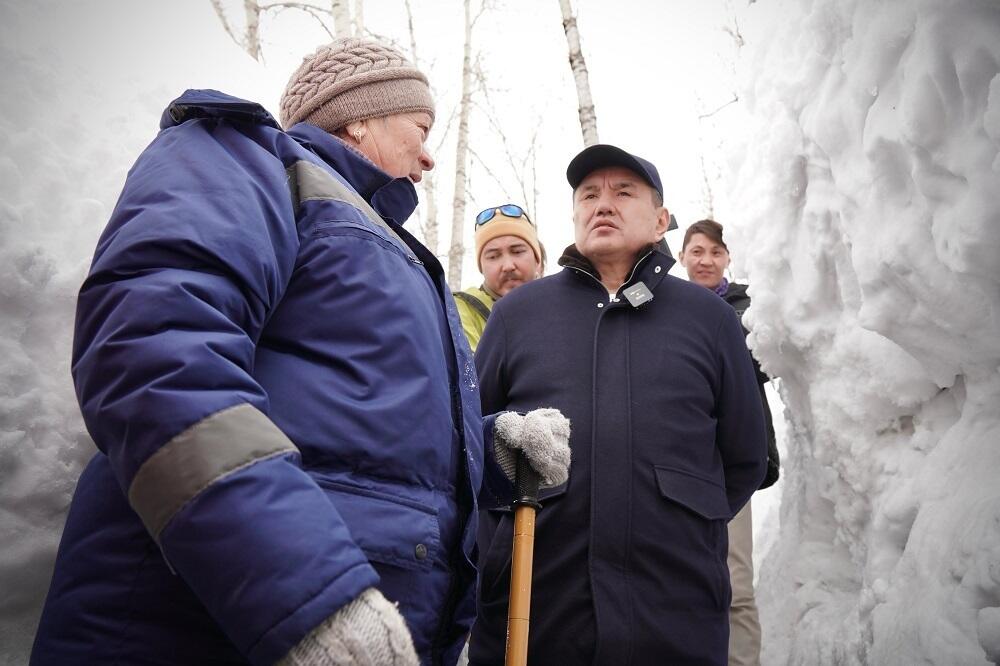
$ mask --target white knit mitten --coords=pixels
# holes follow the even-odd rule
[[[517,450],[521,451],[540,478],[540,487],[545,488],[559,486],[567,481],[570,462],[570,449],[568,443],[570,435],[570,421],[555,408],[539,408],[522,415],[516,412],[506,412],[497,417],[494,427],[494,450],[497,463],[511,481],[515,480]]]
[[[390,602],[375,588],[369,588],[353,601],[346,605],[304,637],[276,666],[419,666],[419,660],[413,646],[412,639],[402,616],[394,604]]]

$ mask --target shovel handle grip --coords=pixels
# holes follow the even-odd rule
[[[517,453],[513,502],[513,506],[530,506],[537,510],[541,508],[538,498],[540,479],[539,475],[532,467],[522,452]]]

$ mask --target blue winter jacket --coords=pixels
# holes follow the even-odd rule
[[[400,226],[416,206],[415,190],[409,179],[392,179],[336,138],[306,123],[284,133],[261,106],[211,91],[188,91],[164,112],[160,133],[133,166],[80,293],[73,353],[73,375],[86,426],[100,450],[82,475],[69,515],[33,653],[32,664],[271,664],[285,655],[303,636],[371,585],[398,602],[424,663],[454,663],[474,616],[476,497],[483,475],[483,429],[474,366],[439,262]]]

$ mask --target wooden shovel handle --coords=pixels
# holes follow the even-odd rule
[[[540,507],[537,499],[539,479],[537,475],[520,453],[518,457],[515,485],[514,516],[514,528],[506,655],[505,666],[526,666],[527,661],[533,555],[536,511]]]

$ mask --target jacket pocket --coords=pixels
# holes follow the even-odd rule
[[[410,570],[428,571],[435,560],[441,557],[440,530],[435,509],[417,502],[378,491],[318,478],[319,485],[323,488],[331,502],[337,509],[348,528],[355,542],[365,553],[371,561],[389,564]]]
[[[677,604],[692,607],[702,607],[721,612],[729,607],[731,599],[727,561],[727,522],[731,516],[725,488],[712,480],[672,467],[653,466],[657,487],[667,506],[663,507],[661,529],[664,536],[661,548],[668,554],[664,559],[675,563],[675,577],[663,594],[674,599]]]
[[[714,482],[675,468],[654,466],[654,470],[659,491],[663,497],[678,504],[708,520],[730,520],[730,509],[725,488]]]

